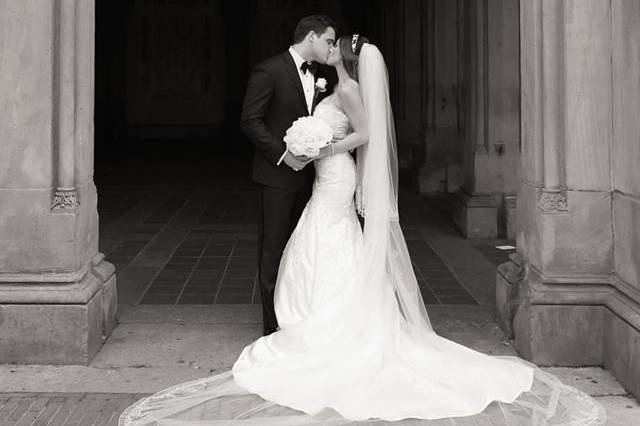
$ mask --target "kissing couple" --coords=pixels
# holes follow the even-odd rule
[[[120,425],[339,425],[369,420],[396,421],[413,418],[411,424],[430,424],[433,419],[448,419],[448,424],[569,425],[604,424],[604,410],[597,401],[520,358],[485,355],[437,335],[431,326],[398,219],[398,174],[395,133],[386,65],[379,48],[358,33],[337,37],[337,25],[325,15],[312,15],[299,20],[290,49],[255,66],[249,79],[241,119],[242,128],[256,147],[252,177],[260,186],[260,220],[258,270],[263,309],[263,336],[245,346],[230,371],[171,387],[135,403],[121,415]],[[295,120],[310,115],[326,123],[332,130],[332,142],[313,156],[295,155],[287,150],[284,136]],[[315,85],[320,77],[329,82],[324,92]]]

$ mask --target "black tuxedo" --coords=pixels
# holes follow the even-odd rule
[[[286,131],[297,118],[309,115],[298,71],[290,53],[286,51],[255,65],[249,79],[242,109],[240,124],[243,131],[256,147],[253,162],[253,179],[260,187],[259,239],[258,244],[258,276],[261,292],[264,333],[268,334],[276,330],[277,324],[273,303],[273,298],[280,259],[285,246],[310,196],[314,173],[312,164],[297,172],[283,162],[278,167],[277,163],[287,148],[283,140]],[[316,79],[322,77],[328,81],[326,93],[316,90],[312,110],[322,99],[330,94],[337,77],[334,70],[330,67],[320,65],[315,74]]]
[[[297,118],[309,115],[307,108],[302,86],[295,63],[290,53],[287,51],[268,59],[255,66],[249,79],[241,115],[241,128],[256,146],[253,165],[253,180],[258,183],[275,187],[288,188],[302,185],[313,177],[313,167],[307,167],[297,172],[285,165],[275,165],[286,149],[283,138],[287,130]],[[316,78],[324,77],[328,80],[335,81],[331,67],[319,66],[316,72]],[[326,92],[317,92],[313,107],[325,96],[329,94],[332,85],[328,83]]]

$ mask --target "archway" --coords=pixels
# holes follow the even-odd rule
[[[448,161],[460,164],[461,140],[455,136],[461,128],[459,53],[461,29],[458,5],[436,7],[434,2],[401,2],[392,5],[382,1],[282,1],[277,6],[259,1],[236,2],[216,0],[171,2],[142,0],[96,2],[96,154],[95,179],[99,192],[100,249],[117,268],[119,304],[158,303],[200,303],[227,300],[214,288],[212,293],[185,293],[187,278],[194,278],[193,262],[216,241],[219,250],[246,251],[245,256],[253,255],[251,239],[255,231],[255,196],[250,178],[252,148],[237,125],[245,85],[252,64],[287,48],[297,19],[307,14],[321,12],[334,16],[342,33],[361,32],[376,42],[388,60],[397,127],[403,188],[418,193],[421,170],[425,163],[427,128],[447,127],[447,136],[432,139],[449,153]],[[423,47],[446,41],[450,43],[440,57],[448,62],[436,68],[427,57],[435,52]],[[250,303],[256,296],[238,291],[229,300]],[[426,30],[436,18],[445,29],[440,35]],[[436,96],[446,97],[446,112],[434,109]],[[238,280],[252,280],[251,270],[238,271]],[[206,277],[211,283],[219,278],[213,271]],[[429,158],[436,158],[439,149],[431,149]],[[226,263],[211,270],[234,266]],[[182,232],[172,229],[182,222]],[[447,87],[436,92],[432,86]]]
[[[18,46],[16,59],[6,76],[15,89],[4,102],[30,122],[8,122],[11,146],[16,148],[15,164],[27,164],[11,173],[10,210],[1,212],[9,226],[3,227],[2,302],[10,306],[12,320],[39,330],[42,315],[54,318],[47,328],[25,338],[23,333],[6,337],[12,350],[2,356],[8,361],[67,363],[87,363],[113,329],[116,308],[115,269],[100,252],[98,245],[120,250],[120,259],[134,258],[140,261],[135,268],[118,268],[119,298],[141,293],[155,277],[154,268],[174,254],[154,247],[165,238],[179,237],[193,219],[224,235],[224,227],[251,213],[250,198],[236,179],[228,179],[217,193],[206,193],[206,184],[195,171],[199,168],[216,181],[231,174],[210,165],[206,155],[190,156],[188,152],[233,128],[233,108],[237,108],[244,83],[241,72],[220,71],[208,44],[218,33],[211,25],[224,17],[263,16],[260,24],[232,25],[236,39],[253,46],[251,37],[239,30],[249,26],[259,30],[254,37],[264,41],[260,55],[283,48],[276,35],[287,33],[272,24],[293,21],[301,14],[322,9],[377,41],[386,58],[390,73],[401,165],[414,191],[427,179],[433,153],[463,153],[473,142],[464,138],[464,116],[476,116],[476,108],[467,111],[463,87],[477,80],[468,90],[485,94],[484,79],[471,79],[481,59],[472,67],[458,59],[469,51],[484,53],[468,41],[478,37],[469,35],[470,21],[482,21],[483,12],[465,13],[474,2],[416,1],[336,1],[282,2],[286,7],[271,10],[262,2],[245,2],[246,10],[230,2],[141,0],[133,2],[58,0],[43,10],[25,2],[7,2],[7,35]],[[215,95],[220,86],[204,69],[212,65],[218,75],[235,76],[224,93],[237,93],[221,102]],[[166,135],[183,138],[180,151],[168,147],[158,167],[151,158],[168,142]],[[243,49],[225,52],[225,64],[245,59]],[[96,182],[103,187],[96,191],[93,180],[94,136],[98,161]],[[172,25],[171,11],[191,25]],[[185,50],[176,41],[176,33],[191,41]],[[128,215],[135,227],[121,226],[120,215]],[[144,141],[140,150],[131,147],[129,137]],[[224,152],[211,142],[202,152]],[[224,203],[236,199],[242,208],[237,210]],[[236,238],[252,231],[233,228]],[[98,227],[98,193],[103,225]],[[118,231],[113,238],[104,235],[109,227]],[[251,252],[236,241],[234,250]],[[116,183],[111,194],[102,183]],[[122,45],[131,31],[134,43]],[[198,251],[197,241],[183,251]],[[174,61],[165,71],[158,64]],[[452,161],[461,164],[463,158],[455,154]],[[215,108],[216,114],[206,115],[206,108]],[[47,351],[32,351],[31,347],[47,347]],[[94,128],[94,103],[97,115]]]

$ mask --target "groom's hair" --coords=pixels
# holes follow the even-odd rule
[[[299,43],[304,39],[310,31],[314,31],[318,36],[325,32],[328,27],[333,28],[337,33],[337,27],[334,21],[329,17],[325,15],[310,15],[299,20],[294,32],[293,43]]]

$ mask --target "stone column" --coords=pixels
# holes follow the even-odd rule
[[[460,185],[460,171],[463,123],[463,110],[461,106],[461,84],[463,79],[462,68],[463,60],[462,47],[464,28],[462,17],[464,13],[464,1],[435,0],[421,3],[424,12],[421,21],[416,20],[423,30],[423,45],[418,45],[422,52],[412,54],[417,58],[421,58],[424,66],[420,71],[424,76],[422,119],[425,130],[424,138],[425,142],[424,165],[420,172],[419,189],[421,193],[436,192],[447,192],[457,190]]]
[[[403,187],[409,183],[412,189],[426,190],[422,182],[423,167],[425,163],[425,130],[428,126],[432,99],[430,70],[433,66],[432,53],[428,46],[433,42],[431,35],[433,28],[429,17],[434,5],[434,1],[408,0],[386,1],[380,0],[373,2],[363,2],[361,13],[367,21],[363,34],[381,49],[389,72],[390,95],[393,109],[398,149],[398,157],[400,177]],[[445,0],[438,0],[440,4]]]
[[[518,300],[514,324],[516,346],[523,356],[541,365],[604,365],[638,395],[640,368],[636,356],[640,349],[640,287],[638,283],[640,235],[640,185],[638,177],[640,123],[636,116],[640,106],[640,63],[636,46],[640,43],[640,7],[637,2],[618,0],[603,2],[599,0],[521,0],[522,137],[523,145],[521,186],[517,210],[519,225],[517,239],[518,252],[524,264],[522,287],[511,289],[511,297]],[[509,294],[507,281],[498,279],[498,294]]]
[[[388,29],[396,33],[398,50],[396,68],[399,78],[396,78],[397,91],[392,95],[399,98],[396,116],[394,116],[398,138],[399,150],[406,149],[406,145],[412,145],[421,144],[423,135],[422,122],[422,116],[424,97],[424,71],[425,65],[423,59],[424,44],[422,23],[421,19],[423,15],[425,6],[421,0],[405,0],[397,4],[398,12],[396,24]]]
[[[0,3],[0,113],[0,133],[3,137],[0,147],[0,295],[0,362],[71,364],[87,364],[111,331],[115,320],[116,298],[114,267],[98,252],[98,227],[96,191],[93,181],[94,40],[94,2],[90,0],[7,0]]]
[[[499,235],[513,238],[515,233],[515,196],[518,192],[520,148],[519,121],[519,17],[518,0],[467,0],[464,4],[465,37],[464,41],[465,61],[464,67],[465,85],[464,95],[465,107],[464,145],[462,155],[462,184],[460,190],[456,192],[454,218],[459,229],[469,238],[495,238]]]
[[[429,4],[420,0],[405,0],[396,2],[388,2],[387,7],[395,8],[395,12],[384,18],[390,21],[385,27],[386,36],[388,40],[393,40],[393,53],[390,48],[384,52],[386,61],[392,68],[390,72],[391,96],[395,103],[394,119],[395,123],[398,149],[398,160],[401,173],[405,171],[411,173],[411,185],[415,188],[420,165],[424,160],[424,122],[426,83],[425,77],[427,64],[424,57],[425,49],[425,26],[422,22]]]
[[[614,259],[613,268],[617,273],[610,278],[609,292],[616,296],[608,297],[607,307],[615,306],[604,311],[604,364],[626,388],[631,390],[640,399],[640,366],[637,359],[640,349],[640,137],[640,122],[638,115],[640,108],[640,57],[637,49],[640,44],[640,2],[625,0],[612,0],[611,5],[611,28],[613,101],[612,106],[612,183],[613,211],[612,222]]]

